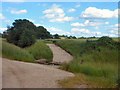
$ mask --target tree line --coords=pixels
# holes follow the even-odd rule
[[[55,34],[53,35],[49,33],[51,32],[48,32],[46,28],[42,26],[38,26],[38,27],[33,23],[26,19],[19,19],[15,20],[12,24],[12,26],[7,26],[7,30],[2,33],[4,34],[0,34],[0,36],[3,36],[1,37],[6,38],[6,40],[10,43],[12,43],[20,47],[24,47],[23,48],[31,45],[35,43],[37,39],[63,39],[61,38],[68,39],[76,39],[78,38],[74,36],[70,36],[64,35]],[[81,39],[86,37],[80,37],[77,39],[81,38]],[[94,36],[93,38],[95,38]]]

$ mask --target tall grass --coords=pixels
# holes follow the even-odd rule
[[[34,56],[34,58],[38,60],[39,59],[45,59],[49,62],[52,61],[53,55],[53,54],[49,47],[42,41],[37,41],[35,44],[25,49]]]
[[[79,40],[57,40],[55,44],[59,46],[74,56],[74,57],[79,56],[81,51],[82,51],[83,43],[85,43],[86,40],[81,40],[83,41]],[[81,49],[80,50],[80,48],[81,48]]]
[[[74,58],[71,62],[67,64],[63,64],[61,68],[63,69],[77,74],[77,73],[81,73],[85,75],[86,75],[87,79],[89,76],[89,80],[90,80],[92,84],[94,80],[99,78],[99,80],[96,80],[96,84],[94,83],[96,85],[97,85],[101,83],[104,83],[100,85],[106,84],[105,85],[108,87],[107,85],[110,83],[110,87],[116,86],[118,78],[118,50],[114,48],[115,49],[111,49],[106,47],[99,46],[97,47],[93,47],[95,43],[86,43],[85,41],[75,40],[60,40],[55,43],[70,53],[74,56]],[[105,78],[105,83],[101,80],[100,81],[100,77],[102,79]],[[80,82],[76,80],[78,79],[74,79],[77,81],[75,82]],[[101,87],[103,86],[99,86]]]
[[[11,59],[21,61],[30,62],[34,62],[35,59],[34,58],[30,53],[25,50],[22,49],[12,44],[8,43],[4,41],[2,41],[2,57]]]

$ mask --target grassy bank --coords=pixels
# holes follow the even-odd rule
[[[110,43],[109,46],[107,43],[104,47],[104,44],[98,43],[91,41],[93,42],[86,42],[85,40],[79,41],[81,40],[60,40],[55,43],[70,53],[74,56],[74,60],[73,60],[68,64],[63,64],[61,68],[62,69],[75,73],[77,75],[74,78],[61,81],[60,84],[64,87],[71,87],[77,84],[88,84],[93,87],[116,87],[118,79],[118,50],[116,46],[113,45],[115,44]],[[81,77],[81,73],[84,78],[82,79],[80,79]],[[107,44],[108,46],[106,47]]]
[[[33,55],[36,60],[41,59],[45,59],[49,62],[52,61],[53,55],[53,54],[49,47],[42,41],[37,41],[35,44],[25,49],[29,52],[29,53]]]
[[[2,57],[11,59],[21,61],[30,62],[34,62],[35,59],[34,58],[29,52],[14,45],[6,42],[4,41],[2,41]]]
[[[21,48],[10,43],[6,42],[6,41],[5,39],[1,39],[2,41],[0,42],[2,46],[1,50],[2,48],[2,57],[15,60],[29,62],[34,62],[36,60],[41,59],[45,59],[49,62],[52,61],[53,56],[52,52],[48,46],[42,41],[37,41],[36,43],[29,47],[25,48]]]

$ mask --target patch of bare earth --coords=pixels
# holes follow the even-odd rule
[[[2,84],[3,82],[2,87],[5,88],[57,88],[61,87],[57,84],[57,81],[65,78],[75,76],[72,73],[61,70],[51,67],[44,65],[29,63],[21,62],[17,61],[13,61],[3,58],[2,60],[3,64],[2,67],[3,65],[2,74]]]
[[[62,63],[66,62],[66,63],[70,62],[73,58],[71,55],[64,50],[54,44],[46,44],[49,46],[53,53],[53,62],[58,62]]]

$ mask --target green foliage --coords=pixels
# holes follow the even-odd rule
[[[98,39],[99,44],[100,43],[107,44],[109,44],[113,42],[112,38],[105,36],[104,36]]]
[[[2,33],[0,33],[0,39],[2,37]]]
[[[18,46],[22,47],[26,47],[32,45],[34,42],[35,44],[35,36],[31,34],[33,33],[28,30],[24,30],[20,37],[20,40],[18,42]]]
[[[54,37],[52,38],[56,39],[60,39],[59,35],[57,34],[56,34],[52,36]]]
[[[38,60],[39,59],[47,59],[48,62],[52,61],[53,55],[52,51],[50,49],[46,44],[41,41],[39,41],[37,42],[31,46],[25,49],[28,51],[34,56],[34,58]]]
[[[105,36],[102,37],[97,40],[99,46],[102,46],[112,48],[116,48],[117,47],[119,43],[117,41],[117,43],[113,40],[112,39],[112,38]]]
[[[116,85],[119,80],[118,79],[118,56],[119,50],[118,52],[119,43],[113,41],[107,37],[101,37],[100,39],[92,41],[88,40],[89,41],[73,40],[59,40],[55,42],[58,45],[74,56],[74,58],[71,62],[67,64],[63,64],[61,68],[68,71],[75,73],[82,73],[88,76],[93,77],[93,76],[95,77],[106,78],[108,81],[105,82],[109,83],[109,79],[111,81],[113,81],[114,86]],[[104,44],[105,43],[107,44]]]
[[[3,37],[7,38],[7,41],[16,45],[23,48],[31,45],[35,43],[35,41],[38,37],[38,39],[43,39],[50,38],[51,36],[49,32],[42,26],[36,27],[33,23],[28,20],[25,19],[21,20],[23,19],[18,19],[17,21],[16,19],[14,23],[13,21],[13,26],[11,27],[9,26],[7,30],[7,32],[6,30],[3,34]]]
[[[52,35],[46,30],[47,29],[42,26],[38,26],[40,27],[37,27],[36,32],[35,30],[37,39],[45,39],[52,38]]]
[[[9,27],[7,31],[7,41],[16,45],[20,47],[24,47],[29,46],[32,44],[34,44],[35,40],[36,39],[32,37],[35,37],[35,32],[34,32],[36,28],[36,26],[31,22],[25,19],[21,20],[20,18],[19,20],[15,20],[15,22],[13,22],[13,27]]]
[[[4,41],[2,41],[2,57],[11,59],[21,61],[30,62],[34,62],[34,58],[30,53],[29,55],[29,51],[28,53],[27,51],[20,48],[14,45],[8,43]]]
[[[56,43],[54,40],[54,43],[62,48],[71,54],[75,57],[79,56],[80,54],[80,52],[81,54],[84,49],[83,48],[85,44],[84,45],[85,41],[83,40],[84,41],[78,40],[59,40],[57,41],[56,39]],[[81,49],[80,50],[80,48],[81,48]]]
[[[68,36],[70,37],[66,37],[69,39],[78,39],[74,36]]]

